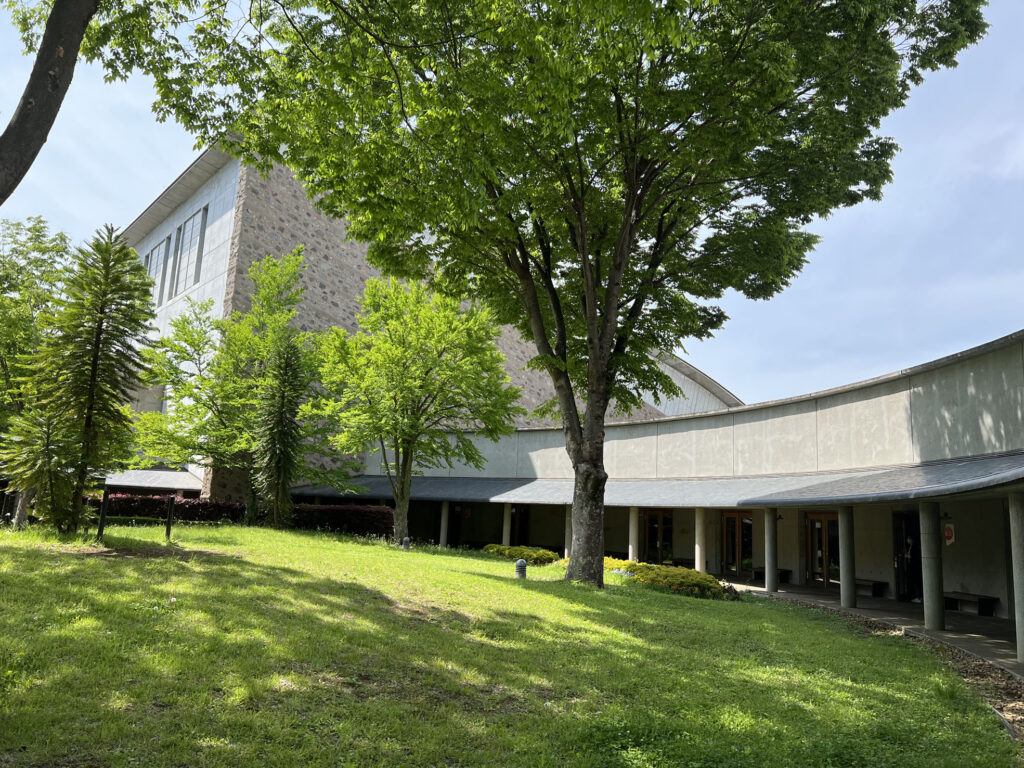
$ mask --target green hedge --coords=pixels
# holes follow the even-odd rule
[[[715,577],[688,568],[635,562],[605,557],[604,569],[625,571],[632,575],[631,580],[650,586],[693,597],[708,599],[726,599],[725,590]]]
[[[506,546],[495,544],[489,544],[484,547],[484,551],[505,558],[513,560],[523,559],[530,563],[537,565],[550,564],[560,559],[559,555],[549,550],[534,547],[518,546]]]

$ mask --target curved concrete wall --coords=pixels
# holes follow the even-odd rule
[[[785,400],[703,414],[607,427],[605,464],[610,478],[627,479],[749,476],[898,465],[1024,449],[1024,335],[1023,331],[976,348],[907,370],[844,387]],[[523,478],[568,478],[573,476],[560,429],[523,429],[497,443],[478,443],[488,462],[483,470],[462,467],[425,472],[432,476]],[[368,456],[366,474],[377,474],[377,461]]]

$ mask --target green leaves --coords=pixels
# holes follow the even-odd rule
[[[480,468],[484,460],[476,441],[482,438],[492,440],[512,431],[512,419],[524,411],[516,405],[520,392],[510,385],[494,342],[499,332],[489,311],[473,306],[462,312],[456,299],[428,293],[422,284],[372,280],[367,283],[358,320],[359,332],[351,336],[339,328],[327,333],[320,347],[320,378],[324,393],[304,410],[307,415],[325,420],[331,433],[330,443],[343,454],[375,454],[391,479],[396,501],[396,538],[401,540],[404,508],[408,504],[411,476],[419,469],[452,465],[457,462]]]

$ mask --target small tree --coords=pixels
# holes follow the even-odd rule
[[[59,516],[58,529],[75,532],[81,520],[86,485],[93,475],[119,466],[130,457],[131,421],[127,404],[140,384],[141,354],[152,317],[151,282],[141,261],[108,224],[87,246],[77,248],[71,258],[63,293],[55,300],[54,313],[38,351],[30,357],[30,383],[35,399],[34,413],[16,423],[12,438],[23,440],[26,467],[35,466],[38,470],[14,472],[11,480],[21,492],[33,488],[50,494],[51,504],[58,503],[58,493],[47,491],[39,471],[52,480],[66,471],[71,481],[69,506],[51,510],[52,516]],[[8,451],[7,460],[16,458]],[[31,449],[25,443],[35,441]]]
[[[321,348],[320,378],[325,392],[307,411],[325,419],[333,429],[332,444],[347,455],[379,450],[395,501],[395,540],[399,542],[408,535],[408,508],[413,474],[418,468],[452,466],[456,461],[480,468],[484,459],[469,433],[493,440],[511,432],[513,417],[525,412],[516,404],[521,390],[508,385],[509,379],[502,366],[503,357],[493,343],[500,332],[489,310],[473,307],[463,313],[455,299],[429,294],[421,284],[404,285],[395,281],[371,280],[366,287],[358,320],[359,332],[351,336],[337,327],[327,334]]]
[[[317,425],[298,417],[299,406],[311,394],[313,366],[311,339],[292,324],[304,291],[300,283],[303,261],[301,248],[280,258],[268,257],[249,268],[253,287],[251,309],[220,321],[211,318],[212,302],[189,303],[186,311],[172,320],[172,333],[154,343],[148,354],[151,374],[148,382],[165,386],[166,410],[137,414],[136,429],[142,464],[199,464],[221,470],[240,472],[245,478],[250,519],[261,506],[273,526],[286,524],[291,508],[290,489],[301,476],[343,486],[342,477],[349,465],[323,469],[317,458],[328,451],[318,439]]]

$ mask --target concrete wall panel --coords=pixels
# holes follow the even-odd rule
[[[720,414],[711,416],[674,421],[659,422],[657,436],[657,477],[664,478],[731,476],[734,472],[733,414]]]
[[[918,460],[925,461],[1013,450],[1024,449],[1024,362],[1020,343],[913,376],[910,381],[913,434]]]
[[[657,424],[641,424],[616,426],[607,430],[605,446],[605,467],[610,478],[657,478]]]
[[[565,449],[563,436],[560,430],[538,430],[518,432],[518,452],[516,478],[573,478],[572,466]]]
[[[911,437],[909,384],[904,378],[872,387],[820,398],[817,403],[818,470],[910,463],[914,461],[914,451]]]
[[[735,448],[735,475],[747,475],[815,471],[817,467],[816,444],[816,431],[817,427],[815,401],[811,400],[783,404],[735,414],[734,430]]]

